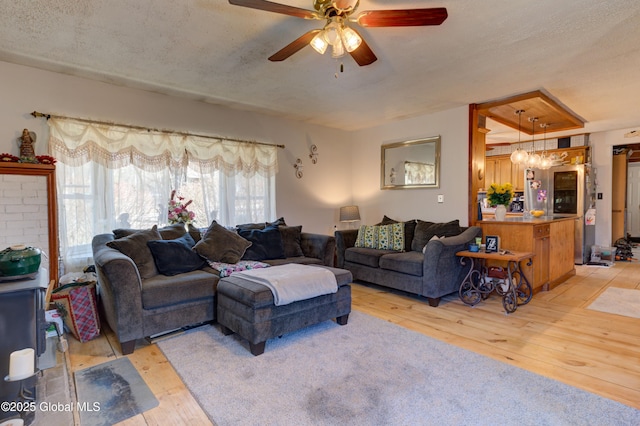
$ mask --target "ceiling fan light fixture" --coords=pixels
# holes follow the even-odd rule
[[[324,28],[322,32],[327,43],[333,46],[337,44],[341,44],[343,42],[341,41],[342,25],[338,22],[333,20],[327,24]]]
[[[344,56],[345,54],[345,47],[342,42],[340,42],[333,45],[332,46],[332,57],[335,58],[339,58]]]
[[[320,31],[311,41],[310,44],[312,48],[320,54],[324,54],[327,50],[328,44],[324,37],[324,31]]]
[[[341,31],[342,35],[342,42],[347,52],[352,52],[358,48],[362,42],[362,38],[358,34],[356,31],[351,28],[344,26]]]

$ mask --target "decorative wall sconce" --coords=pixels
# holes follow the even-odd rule
[[[293,165],[295,169],[295,174],[298,179],[302,178],[303,176],[303,168],[302,161],[299,157],[296,161],[297,162]]]
[[[317,159],[318,154],[317,151],[317,146],[314,144],[310,146],[310,152],[309,157],[311,160],[312,164],[316,164],[318,160]]]

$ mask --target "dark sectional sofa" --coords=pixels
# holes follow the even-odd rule
[[[481,227],[460,227],[457,220],[446,223],[437,223],[415,220],[404,222],[398,222],[386,217],[375,227],[403,223],[404,248],[394,250],[357,246],[359,229],[335,231],[337,260],[336,267],[350,270],[354,279],[372,283],[426,297],[430,305],[435,307],[439,304],[441,297],[457,291],[462,280],[467,272],[456,255],[457,252],[468,248],[469,244],[482,235]]]
[[[119,340],[123,354],[133,353],[136,340],[191,325],[212,321],[216,319],[216,289],[221,273],[214,269],[190,248],[180,247],[183,240],[201,244],[200,249],[205,255],[223,254],[224,260],[234,260],[230,248],[235,245],[224,239],[232,239],[237,243],[244,244],[237,237],[220,230],[220,226],[214,223],[203,233],[192,227],[186,233],[184,225],[173,225],[158,229],[144,230],[117,230],[112,233],[94,236],[92,243],[93,254],[98,280],[99,301],[102,315]],[[247,224],[245,229],[253,229],[252,236],[260,240],[262,230],[275,228],[282,237],[282,245],[275,248],[275,259],[263,258],[258,261],[274,265],[289,263],[313,264],[333,266],[335,251],[335,240],[333,236],[301,232],[301,227],[288,227],[281,218],[280,223],[262,224]],[[149,240],[157,247],[153,254],[149,248]],[[207,241],[222,242],[217,245],[206,246]]]

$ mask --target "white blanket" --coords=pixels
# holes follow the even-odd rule
[[[327,294],[336,293],[338,288],[335,276],[332,272],[324,268],[305,265],[293,264],[287,264],[261,269],[256,269],[234,273],[233,276],[238,277],[267,286],[272,291],[275,305],[279,306]]]

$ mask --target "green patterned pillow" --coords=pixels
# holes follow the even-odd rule
[[[369,248],[399,251],[404,251],[405,247],[404,234],[404,222],[385,225],[376,225],[372,226],[364,225],[360,226],[355,244],[355,247]]]

